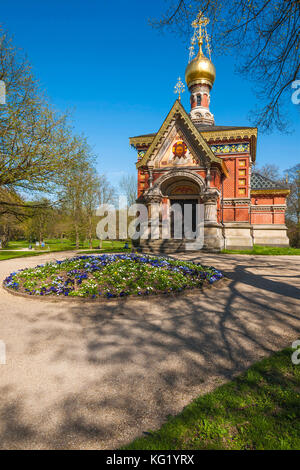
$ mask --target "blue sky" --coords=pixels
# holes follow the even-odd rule
[[[123,174],[135,174],[136,153],[129,146],[128,137],[158,130],[174,101],[175,97],[173,89],[179,75],[183,78],[188,59],[188,44],[179,37],[169,34],[160,34],[149,26],[148,19],[159,16],[166,3],[159,0],[146,1],[136,0],[127,1],[123,0],[108,1],[91,0],[27,0],[1,0],[1,23],[14,37],[14,43],[25,50],[36,74],[55,107],[63,111],[69,109],[74,111],[74,124],[76,132],[83,132],[88,138],[89,143],[98,156],[98,170],[106,175],[115,186]],[[211,96],[211,108],[217,125],[249,125],[248,114],[255,104],[255,97],[252,91],[253,85],[234,73],[235,57],[212,57],[218,74]],[[259,134],[257,161],[259,165],[274,163],[284,170],[300,162],[298,138],[300,134],[299,109],[289,101],[288,111],[293,120],[294,133],[288,135],[277,133],[269,135]],[[189,111],[189,94],[186,90],[182,102]]]

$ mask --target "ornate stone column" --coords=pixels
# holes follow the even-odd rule
[[[217,189],[207,189],[203,196],[204,208],[204,249],[207,249],[211,251],[220,251],[224,246],[224,241],[222,233],[222,229],[221,225],[217,222],[217,202],[220,194]]]
[[[151,216],[149,220],[149,223],[151,223],[151,238],[155,240],[160,238],[160,232],[161,220],[160,213],[162,196],[160,194],[157,194],[153,195],[150,202],[151,206]]]
[[[148,170],[149,178],[148,183],[149,181],[149,187],[152,188],[153,186],[153,170],[154,166],[150,164],[148,164]]]
[[[207,174],[206,179],[206,186],[208,190],[210,189],[211,177],[210,166],[209,162],[206,167]]]
[[[144,196],[144,203],[146,204],[148,213],[148,233],[150,238],[158,239],[160,236],[160,209],[162,198],[162,196],[159,188],[153,188],[153,187],[148,190]]]
[[[209,190],[204,193],[204,199],[203,197],[205,207],[204,210],[204,220],[205,224],[208,223],[217,223],[217,203],[219,195],[219,194],[218,190]]]

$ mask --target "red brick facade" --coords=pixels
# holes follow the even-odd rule
[[[279,244],[289,243],[286,236],[285,217],[286,198],[289,192],[287,189],[253,172],[253,167],[256,157],[257,128],[249,128],[195,124],[177,100],[158,133],[130,138],[130,143],[138,152],[137,170],[138,176],[138,200],[157,200],[166,202],[171,198],[189,198],[191,194],[207,207],[207,217],[214,217],[214,222],[219,227],[218,238],[222,238],[220,230],[224,229],[223,237],[233,240],[233,246],[241,246],[244,237],[248,246],[255,242],[255,236],[259,241],[265,236],[258,227],[271,230],[271,226],[277,226],[282,232]],[[193,193],[192,187],[194,181],[199,188]],[[168,192],[175,189],[174,184],[178,186],[178,193]],[[179,155],[176,154],[176,148],[183,149]],[[208,208],[211,203],[215,205],[214,209]],[[211,221],[205,219],[210,227]],[[222,240],[217,242],[222,247]],[[182,193],[185,187],[186,194]]]
[[[251,158],[250,153],[237,154],[229,154],[225,156],[220,156],[226,165],[228,172],[227,176],[221,173],[220,169],[215,167],[211,167],[211,187],[219,190],[221,195],[218,204],[218,222],[247,222],[251,224],[285,224],[285,212],[283,208],[286,203],[287,191],[283,190],[281,194],[279,189],[267,190],[264,194],[263,190],[259,190],[258,194],[254,189],[251,193]],[[149,187],[149,173],[147,168],[138,168],[138,198],[141,198],[143,194]],[[167,170],[156,169],[153,169],[153,182]],[[192,169],[205,180],[208,173],[204,170]],[[144,147],[141,149],[146,152],[147,148]],[[262,206],[260,211],[257,206]],[[235,144],[232,140],[230,143]]]

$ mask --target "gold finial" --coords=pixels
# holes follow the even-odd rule
[[[196,18],[192,23],[192,27],[194,28],[194,32],[193,36],[191,40],[191,45],[189,49],[190,50],[189,61],[190,62],[195,54],[195,45],[198,41],[199,51],[199,55],[203,55],[202,46],[205,39],[207,51],[208,50],[210,61],[211,59],[211,51],[210,38],[207,32],[207,26],[209,23],[209,19],[203,15],[203,14],[200,10]]]
[[[185,89],[185,85],[183,83],[180,76],[178,79],[177,83],[174,88],[174,93],[177,94],[178,94],[178,100],[181,101],[181,94],[184,93]]]

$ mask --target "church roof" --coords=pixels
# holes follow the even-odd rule
[[[153,137],[153,139],[156,135],[156,133],[148,133],[150,134],[145,134],[133,137],[130,137],[130,139],[138,139],[146,137]]]
[[[180,102],[176,100],[158,132],[155,134],[145,135],[138,138],[130,138],[130,144],[136,147],[142,145],[141,142],[149,142],[150,145],[142,159],[137,164],[137,168],[147,164],[149,160],[160,145],[164,137],[166,131],[175,119],[179,119],[184,127],[188,129],[190,133],[204,152],[209,160],[216,163],[221,166],[223,172],[227,175],[228,173],[225,162],[214,154],[204,138],[192,121]]]
[[[197,126],[197,130],[199,134],[203,137],[205,141],[214,141],[212,142],[221,141],[229,141],[233,139],[244,139],[246,138],[250,140],[251,145],[250,150],[253,162],[255,161],[256,157],[257,128],[253,127],[239,126],[229,126],[203,125],[201,126]],[[152,143],[157,135],[157,133],[150,133],[130,138],[130,143],[133,147],[138,148],[149,147]],[[189,120],[192,122],[184,109],[181,104],[181,107]]]
[[[201,125],[203,126],[198,125],[197,127],[200,132],[209,132],[220,131],[235,130],[252,129],[256,129],[254,128],[250,128],[246,126],[223,126],[209,125],[211,126],[205,125]]]
[[[197,125],[197,128],[200,133],[208,134],[213,132],[232,131],[243,131],[242,133],[243,135],[245,130],[250,131],[254,131],[254,132],[256,136],[258,132],[255,132],[258,129],[245,126],[229,126],[203,125],[201,126]],[[154,139],[157,133],[151,133],[147,134],[143,134],[138,136],[132,137],[130,137],[130,141],[133,146],[144,140],[148,140],[152,142]]]
[[[254,127],[240,126],[199,126],[198,124],[197,128],[200,133],[208,134],[212,132],[233,131],[242,131],[246,130],[250,131],[254,131],[258,128]],[[147,134],[138,135],[134,137],[130,137],[130,141],[135,141],[146,139],[153,141],[153,140],[157,133],[155,132],[151,132],[153,133]]]
[[[282,192],[289,192],[287,185],[284,184],[280,182],[277,182],[273,181],[266,177],[258,173],[254,172],[252,172],[251,177],[251,191],[263,191],[272,192],[273,190]]]

